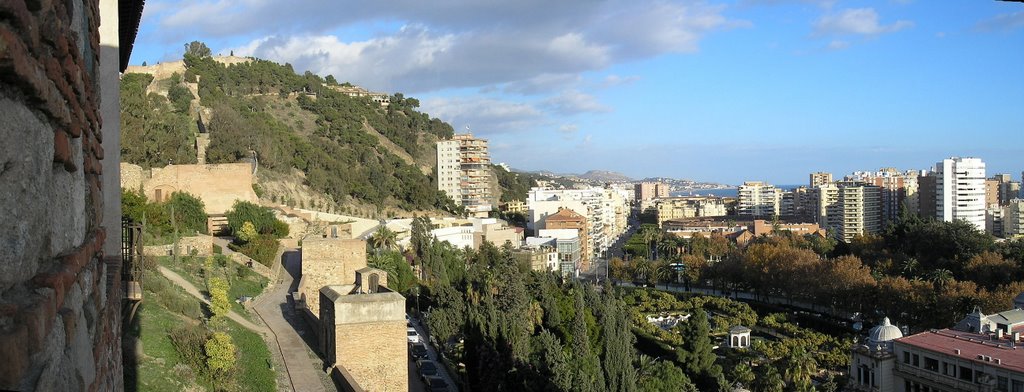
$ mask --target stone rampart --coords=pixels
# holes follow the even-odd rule
[[[235,163],[231,164],[179,165],[169,165],[162,168],[155,168],[143,173],[141,183],[145,194],[150,201],[166,201],[174,191],[185,191],[203,200],[207,214],[222,214],[231,209],[236,200],[258,203],[258,198],[252,188],[254,181],[251,163]]]
[[[366,241],[357,239],[319,238],[306,238],[301,249],[302,265],[302,285],[300,291],[311,314],[318,317],[320,313],[319,302],[320,298],[319,293],[321,288],[329,285],[354,284],[356,279],[355,271],[362,268],[366,267]]]

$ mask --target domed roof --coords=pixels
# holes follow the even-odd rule
[[[891,324],[889,318],[887,317],[883,319],[882,323],[871,330],[869,336],[869,342],[872,344],[887,342],[903,337],[902,331],[898,327]]]

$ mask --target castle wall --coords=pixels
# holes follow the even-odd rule
[[[70,0],[57,2],[0,2],[0,13],[5,21],[0,26],[0,140],[0,239],[0,367],[0,390],[122,390],[120,259],[120,209],[117,166],[119,158],[118,61],[118,2],[113,0]]]
[[[203,201],[208,214],[222,214],[231,209],[236,200],[240,200],[258,203],[258,198],[252,188],[255,179],[252,173],[252,166],[248,163],[234,163],[230,164],[182,165],[169,165],[163,168],[151,168],[149,177],[143,175],[142,186],[145,194],[150,201],[160,201],[167,200],[174,191],[183,191],[199,197]]]
[[[350,286],[331,286],[322,288],[323,312],[320,316],[329,329],[333,325],[333,335],[328,331],[320,339],[322,349],[330,366],[342,367],[359,386],[368,391],[408,391],[408,370],[405,310],[405,298],[397,293],[388,291],[372,294],[349,294]]]
[[[354,284],[356,277],[356,270],[366,267],[366,240],[354,239],[322,238],[306,238],[301,249],[302,257],[302,283],[299,289],[305,300],[306,306],[312,315],[319,317],[320,313],[320,289],[329,285]]]

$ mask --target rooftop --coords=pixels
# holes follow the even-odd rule
[[[1008,340],[994,341],[987,335],[964,332],[948,329],[927,331],[895,340],[897,345],[904,345],[919,348],[946,355],[959,357],[963,359],[1020,373],[1024,373],[1024,348],[1012,346]]]

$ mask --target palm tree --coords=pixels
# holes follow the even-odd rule
[[[785,379],[795,386],[795,390],[800,391],[812,391],[811,376],[817,372],[817,363],[811,353],[801,346],[797,346],[791,352],[786,364]]]
[[[920,262],[915,258],[909,258],[902,263],[902,273],[909,278],[913,278],[916,274],[920,267]]]
[[[371,236],[371,243],[375,250],[379,250],[383,249],[390,250],[397,248],[397,233],[391,230],[385,225],[380,225],[377,231]]]
[[[932,283],[938,287],[943,287],[954,279],[953,274],[950,270],[946,269],[936,269],[929,274],[929,279]]]
[[[651,271],[650,261],[643,257],[633,260],[632,265],[635,278],[641,281],[646,282],[647,278]]]
[[[650,259],[655,259],[653,252],[657,248],[652,247],[652,243],[656,244],[661,238],[661,230],[655,226],[644,226],[640,231],[640,236],[644,240],[647,252],[646,256]]]
[[[668,283],[672,281],[672,279],[675,275],[675,272],[672,266],[667,262],[661,262],[657,267],[655,271],[656,280],[659,282],[665,283],[665,289],[668,290]]]

